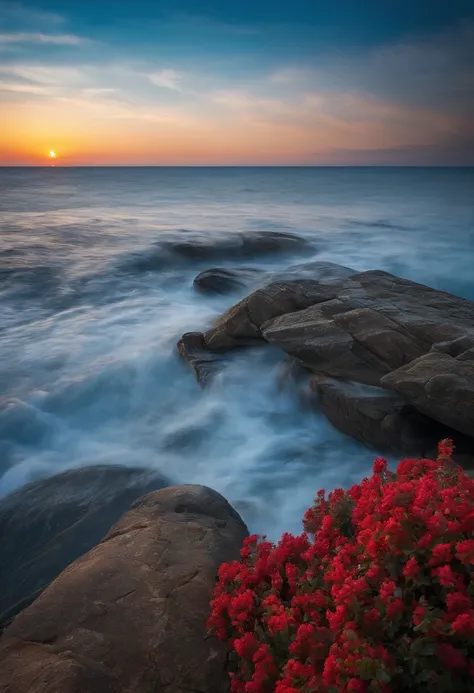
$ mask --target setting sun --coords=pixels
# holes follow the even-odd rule
[[[56,154],[52,149],[49,153],[49,157],[52,158],[56,158]]]

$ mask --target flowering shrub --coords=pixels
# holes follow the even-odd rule
[[[438,460],[403,460],[392,474],[382,458],[375,461],[372,476],[347,491],[337,489],[327,496],[321,490],[304,518],[304,533],[297,537],[285,533],[277,544],[249,536],[240,552],[243,560],[221,565],[207,627],[236,653],[237,664],[231,676],[232,693],[312,693],[472,693],[474,689],[474,481],[452,462],[452,441],[440,442]]]

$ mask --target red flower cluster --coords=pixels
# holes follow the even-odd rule
[[[388,471],[386,461],[377,458],[372,476],[347,491],[337,489],[327,496],[321,490],[304,518],[305,531],[301,536],[284,535],[276,545],[252,535],[243,543],[242,560],[220,566],[208,628],[238,654],[238,664],[232,676],[232,693],[452,693],[474,692],[474,481],[452,462],[452,441],[440,442],[438,460],[403,460],[395,474]]]

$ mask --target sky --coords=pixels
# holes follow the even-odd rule
[[[35,0],[23,2],[0,1],[0,165],[51,165],[50,151],[55,152],[54,165],[423,165],[474,165],[474,0],[99,0]]]

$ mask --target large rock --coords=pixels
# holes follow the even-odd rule
[[[474,350],[471,349],[454,358],[445,352],[433,351],[386,375],[382,380],[384,386],[393,388],[418,409],[427,415],[474,438]]]
[[[260,231],[243,233],[215,235],[191,233],[187,233],[182,239],[165,241],[160,245],[163,249],[183,258],[195,260],[205,260],[226,257],[248,258],[269,253],[300,251],[308,245],[307,241],[301,237],[291,233]]]
[[[222,356],[208,350],[206,346],[203,334],[198,332],[184,333],[177,345],[179,355],[191,368],[194,372],[198,383],[203,386],[207,385],[221,368],[223,364]]]
[[[355,431],[363,408],[366,414],[369,400],[371,410],[369,427],[373,432],[378,419],[382,428],[400,417],[390,414],[392,404],[397,411],[407,412],[403,405],[409,404],[423,414],[457,431],[473,436],[474,386],[474,303],[469,301],[378,270],[351,274],[347,267],[332,276],[327,274],[320,279],[307,279],[275,282],[253,292],[221,316],[212,328],[204,334],[204,346],[213,351],[267,341],[296,359],[313,374],[374,387],[383,387],[396,390],[404,400],[389,397],[381,398],[344,396],[354,419],[348,427]],[[329,402],[336,391],[331,388]],[[364,438],[365,434],[360,433],[355,437]],[[381,435],[370,437],[381,440]],[[339,403],[336,408],[345,409]]]
[[[379,451],[426,456],[435,453],[437,444],[441,439],[452,436],[454,432],[420,413],[400,396],[386,389],[337,380],[322,376],[312,376],[311,386],[317,397],[319,406],[332,425],[343,433]],[[457,437],[463,441],[456,440],[457,446],[464,450],[468,444],[462,435]]]
[[[300,253],[308,249],[311,244],[305,239],[292,233],[260,231],[247,232],[228,234],[229,233],[212,234],[194,231],[181,230],[168,235],[164,232],[160,235],[160,239],[147,248],[125,254],[120,260],[118,268],[121,272],[136,273],[158,271],[171,265],[191,261],[195,262],[223,260],[245,260],[269,254],[284,253]]]
[[[99,542],[116,522],[138,497],[169,484],[162,475],[146,469],[103,465],[75,469],[28,485],[0,500],[0,627],[35,598],[64,568]]]
[[[309,280],[288,282],[277,282],[257,290],[231,308],[218,319],[212,329],[206,332],[204,336],[206,347],[212,350],[226,349],[238,346],[245,346],[264,341],[260,330],[263,324],[278,316],[300,310],[316,303],[326,301],[335,296],[333,288],[321,285],[317,282]]]
[[[248,531],[240,518],[220,494],[205,487],[189,485],[164,489],[142,497],[97,546],[66,569],[26,610],[19,614],[3,635],[0,653],[0,691],[11,693],[73,693],[154,693],[165,690],[174,693],[200,692],[223,693],[228,691],[227,654],[222,644],[206,634],[206,622],[217,571],[221,563],[238,557],[241,543]]]

